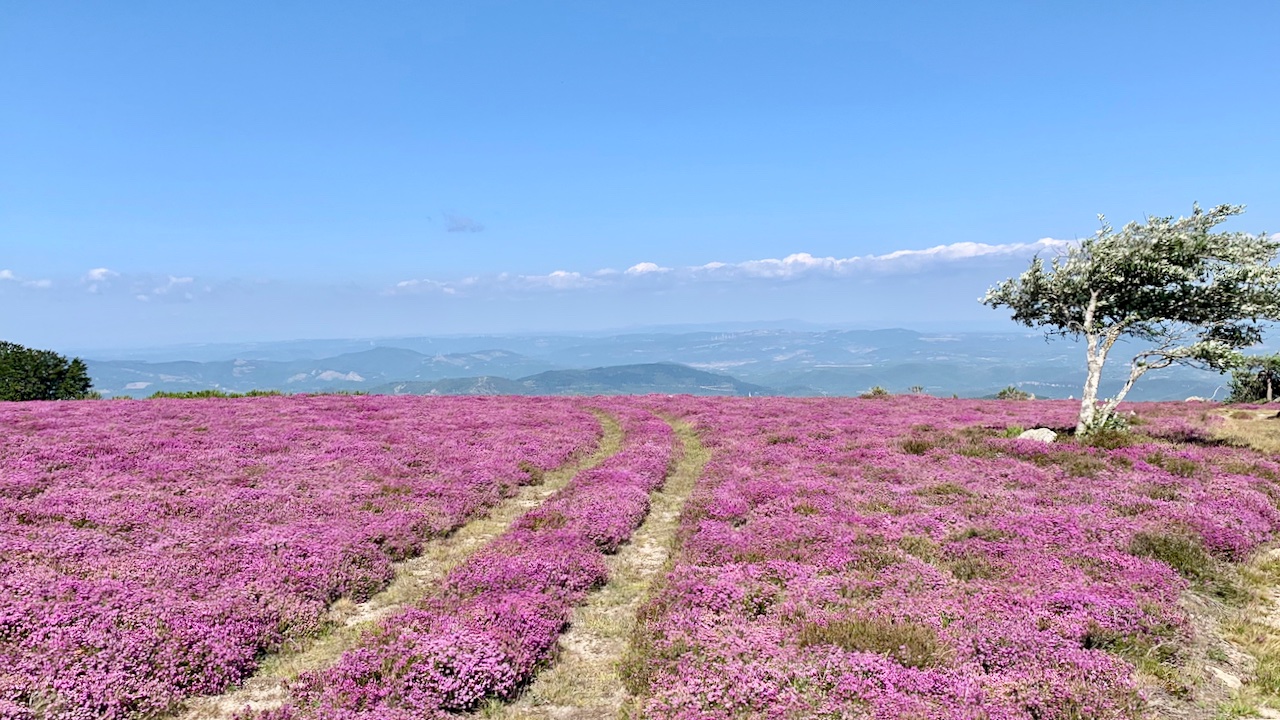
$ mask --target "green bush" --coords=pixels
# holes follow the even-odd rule
[[[11,401],[84,399],[93,397],[91,390],[92,385],[85,363],[79,358],[68,359],[50,350],[36,350],[13,343],[0,341],[0,400]]]
[[[147,399],[190,399],[213,398],[235,398],[280,396],[284,394],[277,390],[250,390],[245,393],[229,392],[217,389],[206,389],[191,391],[157,391],[150,395]]]
[[[1267,356],[1250,357],[1248,366],[1233,370],[1229,385],[1229,394],[1225,401],[1229,403],[1253,403],[1266,401],[1269,393],[1274,397],[1276,392],[1280,392],[1280,354]]]
[[[1001,400],[1025,400],[1032,399],[1032,395],[1017,388],[1016,386],[1011,385],[1002,389],[996,393],[996,399]]]

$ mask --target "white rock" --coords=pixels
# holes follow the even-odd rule
[[[1186,398],[1185,402],[1208,402],[1208,399],[1198,396],[1191,396]]]
[[[1057,433],[1050,429],[1046,428],[1035,428],[1022,432],[1017,439],[1032,440],[1048,443],[1056,441]]]
[[[1213,666],[1206,666],[1206,669],[1210,671],[1225,685],[1231,689],[1240,689],[1243,685],[1240,678],[1230,673]]]

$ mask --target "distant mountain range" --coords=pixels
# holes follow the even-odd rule
[[[352,390],[381,393],[490,394],[610,394],[655,392],[704,394],[857,395],[877,385],[898,393],[916,386],[933,395],[984,396],[1011,385],[1047,398],[1077,395],[1084,376],[1083,348],[1070,340],[1046,341],[1042,335],[1026,333],[925,333],[897,330],[744,330],[729,332],[648,332],[596,337],[568,336],[491,336],[365,340],[328,340],[203,346],[115,355],[104,359],[86,358],[95,388],[107,396],[145,396],[157,391],[274,389],[289,392]],[[1182,399],[1191,395],[1210,397],[1226,380],[1217,374],[1179,368],[1149,374],[1134,388],[1133,399]],[[1117,387],[1125,374],[1125,348],[1119,347],[1104,380],[1104,391]]]
[[[668,394],[719,395],[777,395],[776,390],[740,381],[726,375],[711,373],[675,363],[648,363],[577,370],[553,370],[514,380],[491,376],[391,383],[371,388],[370,392],[379,394],[566,395],[600,395],[661,393]]]

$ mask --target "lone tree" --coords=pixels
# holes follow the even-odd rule
[[[30,349],[14,343],[0,341],[0,401],[49,400],[82,399],[90,396],[91,384],[85,363],[78,358],[69,360],[53,351]]]
[[[1047,265],[1037,256],[1026,272],[992,287],[981,302],[994,308],[1010,307],[1015,321],[1029,327],[1042,327],[1048,336],[1085,337],[1087,348],[1087,371],[1076,432],[1084,435],[1104,425],[1135,383],[1145,372],[1178,364],[1226,371],[1244,361],[1239,349],[1261,342],[1263,322],[1280,319],[1280,269],[1274,265],[1280,245],[1266,236],[1235,232],[1210,232],[1215,226],[1244,211],[1243,206],[1221,205],[1205,212],[1196,204],[1190,217],[1149,217],[1145,224],[1129,223],[1116,233],[1100,214],[1101,227],[1095,236],[1070,246]],[[1100,404],[1097,396],[1103,365],[1120,337],[1136,338],[1144,348],[1131,359],[1128,378],[1117,395]]]

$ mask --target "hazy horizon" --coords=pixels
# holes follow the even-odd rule
[[[64,353],[80,355],[97,352],[105,358],[114,353],[148,352],[153,353],[190,348],[213,348],[247,346],[272,346],[317,343],[368,343],[372,346],[396,347],[395,342],[424,339],[457,340],[489,338],[499,341],[504,339],[553,338],[601,339],[641,335],[676,335],[710,333],[734,334],[758,332],[813,333],[852,331],[908,331],[926,336],[971,335],[1043,336],[1040,330],[1018,326],[1001,326],[995,329],[957,327],[953,325],[885,326],[850,323],[816,323],[795,319],[715,322],[625,326],[580,330],[541,330],[536,328],[515,330],[507,332],[469,332],[422,334],[394,334],[374,336],[330,336],[263,338],[128,345],[68,346],[61,348]],[[502,349],[496,345],[492,349]]]

